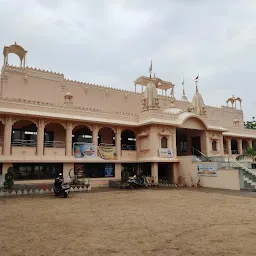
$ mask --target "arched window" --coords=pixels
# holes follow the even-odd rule
[[[161,140],[161,148],[167,148],[167,138],[166,137],[162,137]]]
[[[213,151],[217,151],[217,142],[218,141],[214,140],[212,142],[212,149]]]

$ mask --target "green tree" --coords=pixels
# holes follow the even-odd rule
[[[5,173],[5,177],[4,188],[7,189],[12,189],[14,185],[14,181],[15,171],[13,167],[9,167],[6,174]]]
[[[252,160],[253,168],[255,167],[256,157],[256,144],[255,144],[251,147],[247,147],[243,154],[236,157],[238,158],[235,159],[239,160],[242,160],[246,158],[248,158]]]
[[[244,122],[244,127],[248,129],[255,129],[256,131],[256,121],[254,116],[252,119],[252,121],[250,121]]]

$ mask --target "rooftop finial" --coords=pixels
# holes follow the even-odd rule
[[[183,79],[182,83],[183,89],[183,96],[185,96],[184,81],[184,76]]]
[[[198,92],[198,86],[199,74],[198,74],[196,78],[193,80],[195,80],[196,88],[196,92]]]
[[[150,78],[151,80],[152,68],[152,59],[151,62],[149,69]]]

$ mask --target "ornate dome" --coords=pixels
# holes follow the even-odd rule
[[[165,110],[164,109],[164,113],[174,114],[178,114],[182,112],[182,110],[178,108],[169,108]]]
[[[194,95],[192,101],[193,112],[197,114],[201,114],[200,115],[205,113],[205,105],[203,99],[201,95],[198,91],[199,90],[197,90]]]

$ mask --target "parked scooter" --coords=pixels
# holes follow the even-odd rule
[[[54,184],[54,192],[56,196],[63,196],[65,198],[69,197],[68,196],[69,191],[70,193],[70,187],[68,183],[64,183],[59,186],[55,186]]]
[[[148,188],[149,186],[149,185],[145,176],[141,174],[137,176],[138,175],[134,175],[134,177],[129,178],[127,182],[128,186],[128,188],[132,189],[135,188]]]

